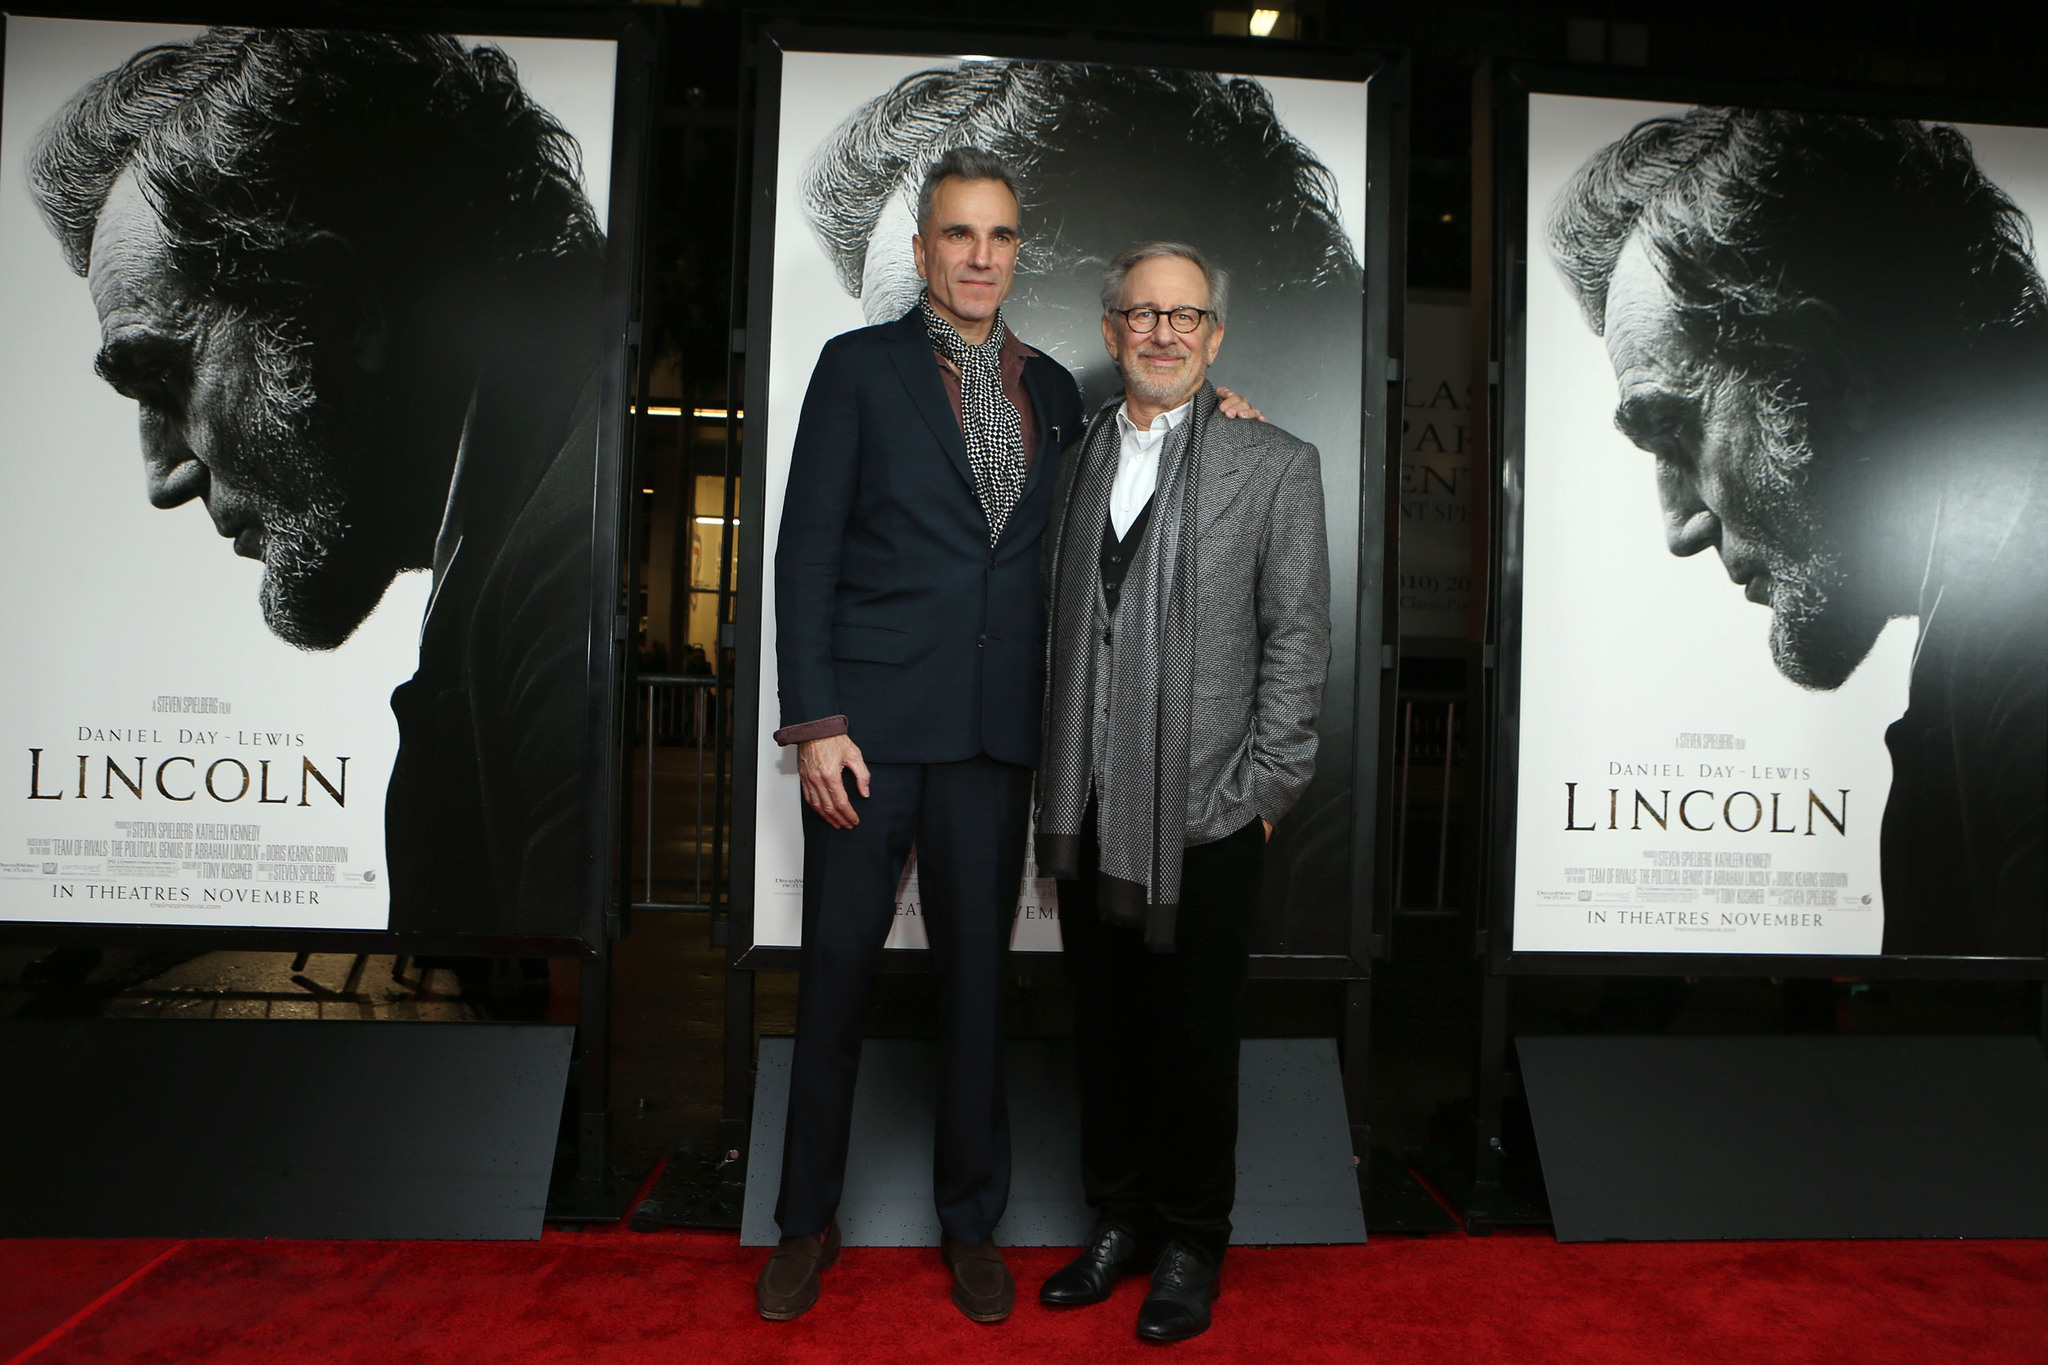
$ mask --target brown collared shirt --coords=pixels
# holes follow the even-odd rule
[[[1013,332],[1007,331],[1000,352],[1003,391],[1019,414],[1026,468],[1034,461],[1038,441],[1037,421],[1022,376],[1027,359],[1036,352],[1020,341]],[[962,411],[961,377],[956,367],[936,350],[934,355],[957,420],[964,426]]]

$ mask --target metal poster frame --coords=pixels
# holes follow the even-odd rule
[[[645,183],[654,103],[655,41],[651,19],[636,6],[516,7],[318,3],[293,11],[292,27],[608,40],[617,43],[602,294],[598,431],[591,495],[591,575],[583,715],[584,778],[581,796],[583,860],[573,934],[537,936],[428,932],[17,921],[0,921],[0,941],[130,944],[172,939],[204,949],[281,950],[599,957],[620,928],[620,912],[613,874],[618,853],[619,781],[625,644],[631,638],[622,602],[622,555],[630,542],[626,525],[633,406],[645,367],[638,343]],[[252,3],[191,1],[170,6],[100,2],[72,5],[46,2],[13,12],[25,17],[210,26],[275,26],[275,10]]]
[[[963,28],[940,30],[914,25],[818,26],[763,18],[748,32],[742,100],[741,197],[749,222],[742,237],[749,251],[745,319],[735,312],[735,346],[746,355],[746,412],[767,413],[782,61],[784,51],[953,57],[966,51],[1003,58],[1361,81],[1368,85],[1367,192],[1362,261],[1365,294],[1361,409],[1351,839],[1345,952],[1316,954],[1253,950],[1253,977],[1365,981],[1371,957],[1383,955],[1390,921],[1377,849],[1381,843],[1387,766],[1380,751],[1385,711],[1391,706],[1394,629],[1387,533],[1397,466],[1388,462],[1389,424],[1400,422],[1399,377],[1406,98],[1406,61],[1390,52],[1237,39],[1152,41],[1136,35]],[[747,423],[741,485],[732,804],[729,966],[743,970],[795,969],[800,948],[755,942],[755,814],[758,789],[752,749],[763,715],[761,590],[764,582],[767,422]],[[885,952],[884,970],[918,969],[927,955],[923,948]],[[1057,959],[1057,953],[1014,954],[1020,972],[1035,958]]]
[[[1490,387],[1491,517],[1494,528],[1489,565],[1487,668],[1489,726],[1481,903],[1487,911],[1477,947],[1493,973],[1539,975],[1687,975],[1964,979],[2048,979],[2048,959],[1938,956],[1519,951],[1512,949],[1520,727],[1528,342],[1527,311],[1530,247],[1526,237],[1531,94],[1555,94],[1694,105],[1732,105],[1916,118],[1931,121],[2048,127],[2048,106],[2014,100],[1864,86],[1743,82],[1524,65],[1499,67],[1479,88],[1490,131],[1491,164],[1475,167],[1475,182],[1493,189],[1492,217],[1479,225],[1492,241],[1475,243],[1475,268],[1491,268]]]

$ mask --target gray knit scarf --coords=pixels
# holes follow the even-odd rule
[[[1174,947],[1187,810],[1194,681],[1196,498],[1206,426],[1217,401],[1205,382],[1185,422],[1165,440],[1149,522],[1117,609],[1104,762],[1093,762],[1092,659],[1101,589],[1097,554],[1121,451],[1114,402],[1099,412],[1064,476],[1069,488],[1057,505],[1044,554],[1051,591],[1043,752],[1038,775],[1037,858],[1041,876],[1078,878],[1082,827],[1098,765],[1104,775],[1095,796],[1100,850],[1100,916],[1110,924],[1142,929],[1149,950],[1169,953]]]
[[[1027,472],[1020,415],[1003,388],[1000,352],[1008,335],[999,308],[986,338],[980,345],[971,345],[932,308],[927,297],[919,306],[931,344],[960,372],[962,427],[977,494],[989,525],[991,546],[996,543],[1020,496]]]

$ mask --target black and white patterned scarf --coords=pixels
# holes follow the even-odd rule
[[[999,309],[985,341],[971,346],[925,299],[919,306],[930,339],[936,351],[953,364],[960,374],[962,427],[977,494],[990,528],[990,543],[995,545],[1020,496],[1027,472],[1020,415],[1003,388],[1001,351],[1008,334]]]
[[[1147,949],[1164,953],[1174,948],[1187,817],[1194,686],[1197,491],[1206,426],[1216,405],[1214,389],[1205,382],[1183,423],[1165,439],[1147,528],[1116,609],[1114,666],[1110,675],[1105,755],[1093,761],[1093,662],[1101,588],[1097,554],[1119,461],[1121,438],[1114,418],[1120,401],[1103,409],[1062,473],[1066,496],[1057,502],[1043,553],[1050,589],[1043,751],[1037,781],[1037,858],[1041,877],[1077,878],[1083,821],[1093,788],[1100,850],[1099,913],[1109,923],[1143,930]]]

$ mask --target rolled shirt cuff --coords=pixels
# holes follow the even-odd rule
[[[773,739],[778,745],[787,746],[824,738],[848,734],[847,716],[841,714],[784,727],[773,733]]]

